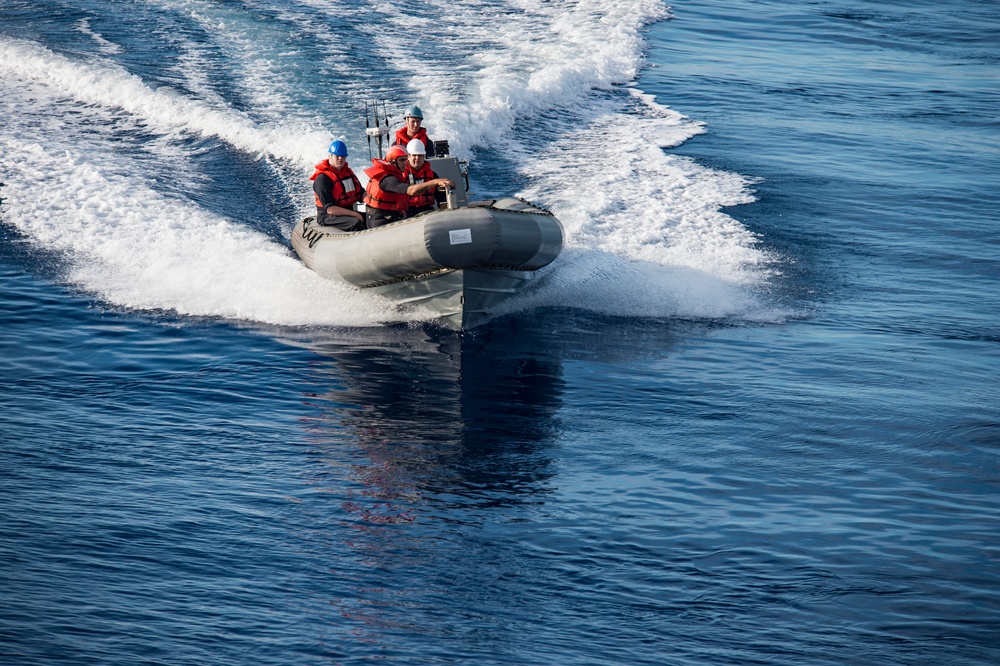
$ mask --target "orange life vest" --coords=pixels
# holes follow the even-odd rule
[[[332,194],[336,205],[350,210],[354,204],[360,202],[362,198],[360,182],[346,163],[342,169],[338,171],[332,167],[326,159],[315,166],[316,170],[309,180],[314,180],[322,173],[327,175],[331,180],[333,184]],[[318,195],[314,192],[317,208],[324,208]]]
[[[391,175],[399,179],[402,183],[406,183],[406,177],[394,164],[378,158],[372,160],[373,166],[365,170],[370,179],[366,187],[366,193],[364,197],[364,203],[369,207],[389,211],[405,212],[410,207],[410,198],[406,193],[402,194],[381,189],[380,182],[384,177]]]
[[[433,146],[431,141],[428,136],[425,128],[421,127],[413,137],[409,136],[407,132],[407,127],[404,126],[398,130],[395,135],[395,141],[394,145],[400,145],[405,147],[412,139],[420,139],[424,144],[428,156],[433,155]]]
[[[427,182],[436,178],[436,176],[426,160],[418,171],[414,171],[408,162],[405,171],[407,181],[410,185],[414,184]],[[429,188],[416,195],[410,195],[410,207],[417,208],[428,206],[432,206],[435,202],[435,195],[434,188]]]

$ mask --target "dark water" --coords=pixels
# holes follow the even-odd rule
[[[175,180],[141,192],[189,191],[200,210],[227,211],[233,174],[250,174],[244,220],[276,246],[296,205],[287,162],[253,162],[236,139],[185,139],[188,152],[172,153],[156,113],[81,101],[82,121],[50,117],[43,99],[84,93],[29,70],[3,76],[36,80],[5,124],[0,276],[0,664],[214,664],[437,663],[488,664],[997,664],[1000,660],[1000,213],[997,174],[1000,18],[994,2],[874,3],[834,0],[791,6],[775,2],[678,2],[670,19],[644,28],[646,66],[632,85],[705,126],[705,132],[665,151],[703,169],[671,190],[679,200],[727,199],[711,172],[755,178],[755,202],[724,208],[768,257],[753,280],[706,292],[720,299],[743,293],[738,305],[684,305],[691,283],[662,294],[652,282],[633,289],[643,298],[682,304],[651,316],[555,297],[461,337],[421,322],[381,324],[377,319],[294,322],[300,311],[248,298],[246,318],[214,304],[211,280],[183,282],[151,304],[129,292],[132,266],[122,257],[94,276],[76,262],[128,228],[81,199],[76,244],[48,246],[39,217],[63,214],[59,197],[23,198],[47,158],[31,149],[29,126],[96,142],[85,160],[74,156],[78,190],[129,207],[109,160],[124,132],[135,144],[127,158],[143,164],[146,145],[176,169]],[[88,58],[98,32],[108,57],[147,80],[175,76],[190,95],[265,116],[281,105],[238,77],[258,61],[244,53],[266,38],[314,53],[336,10],[303,3],[152,3],[136,13],[82,2],[53,4],[48,24],[27,3],[1,5],[0,38],[36,40],[56,53]],[[575,10],[625,21],[613,4],[559,5],[551,19],[514,5],[482,3],[454,20],[548,29]],[[603,244],[578,241],[550,289],[585,294],[600,287],[579,275],[580,267],[612,272]],[[489,187],[515,189],[520,175],[484,142],[478,153]],[[239,50],[185,23],[204,13],[224,31],[241,19],[255,30]],[[184,215],[158,220],[178,238],[160,243],[199,276],[201,255],[184,244]],[[375,48],[356,54],[373,79],[405,79]],[[514,99],[520,132],[545,137],[549,120],[532,127],[534,92]],[[679,261],[702,267],[712,285],[728,276],[709,249]],[[180,76],[191,53],[234,78]],[[326,59],[293,75],[305,83],[341,65]],[[593,230],[565,207],[571,239]],[[221,230],[220,238],[253,255],[257,245]],[[557,201],[561,179],[529,185]],[[620,92],[596,86],[595,114]],[[217,279],[238,300],[242,283],[229,272]],[[335,294],[342,310],[367,307],[356,296]],[[461,56],[460,45],[428,64],[441,68]],[[355,30],[374,8],[350,5]],[[305,85],[296,107],[313,105],[315,90]],[[548,100],[545,113],[556,119],[571,111]],[[128,127],[106,131],[91,113]],[[413,10],[440,21],[441,6]],[[40,55],[38,72],[57,60]]]

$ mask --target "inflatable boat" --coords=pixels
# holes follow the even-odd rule
[[[447,206],[393,223],[363,231],[349,232],[317,224],[314,217],[304,218],[292,231],[291,244],[303,263],[322,277],[340,280],[389,298],[402,308],[420,306],[437,314],[439,323],[459,331],[477,326],[494,317],[496,307],[529,284],[537,270],[551,263],[562,250],[563,232],[560,222],[550,212],[520,199],[512,198],[468,202],[468,188],[459,161],[451,156],[428,159],[436,173],[457,183],[456,191],[447,193]]]

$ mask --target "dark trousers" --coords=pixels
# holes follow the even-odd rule
[[[404,213],[395,211],[390,211],[378,209],[368,206],[366,210],[367,224],[367,228],[374,228],[400,220],[406,217]]]
[[[407,211],[406,217],[412,217],[418,214],[435,209],[434,205],[425,206],[410,208]]]
[[[365,222],[357,219],[352,216],[334,216],[330,215],[324,211],[317,216],[318,223],[322,226],[332,226],[345,231],[359,231],[367,228]]]

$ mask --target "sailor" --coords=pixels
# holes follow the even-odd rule
[[[410,198],[423,192],[441,186],[455,187],[454,181],[443,178],[435,178],[426,182],[409,184],[402,170],[406,167],[407,153],[403,146],[393,145],[386,153],[386,159],[373,158],[373,166],[365,170],[365,174],[369,176],[364,202],[366,204],[368,228],[374,228],[405,218],[410,205]]]
[[[426,183],[438,178],[437,174],[433,171],[425,158],[426,151],[424,143],[420,139],[413,138],[406,146],[408,157],[404,171],[406,182],[410,185]],[[406,217],[411,217],[417,214],[436,208],[436,188],[425,190],[417,194],[410,196],[409,206]]]
[[[407,146],[413,138],[420,139],[424,144],[427,156],[431,157],[435,155],[433,143],[428,137],[426,129],[421,126],[423,118],[423,114],[421,110],[418,106],[414,105],[408,108],[404,119],[405,125],[396,131],[394,145]]]
[[[315,166],[316,172],[309,178],[314,181],[313,187],[317,209],[316,218],[319,225],[336,227],[345,231],[358,231],[366,228],[365,217],[352,207],[362,199],[362,193],[360,182],[347,163],[348,152],[345,142],[335,139],[328,148],[328,158]]]
[[[365,170],[365,174],[369,176],[364,202],[366,206],[368,228],[375,228],[404,218],[409,205],[408,186],[402,170],[405,166],[407,153],[403,147],[394,145],[390,147],[386,153],[386,159],[373,158],[373,166]]]

